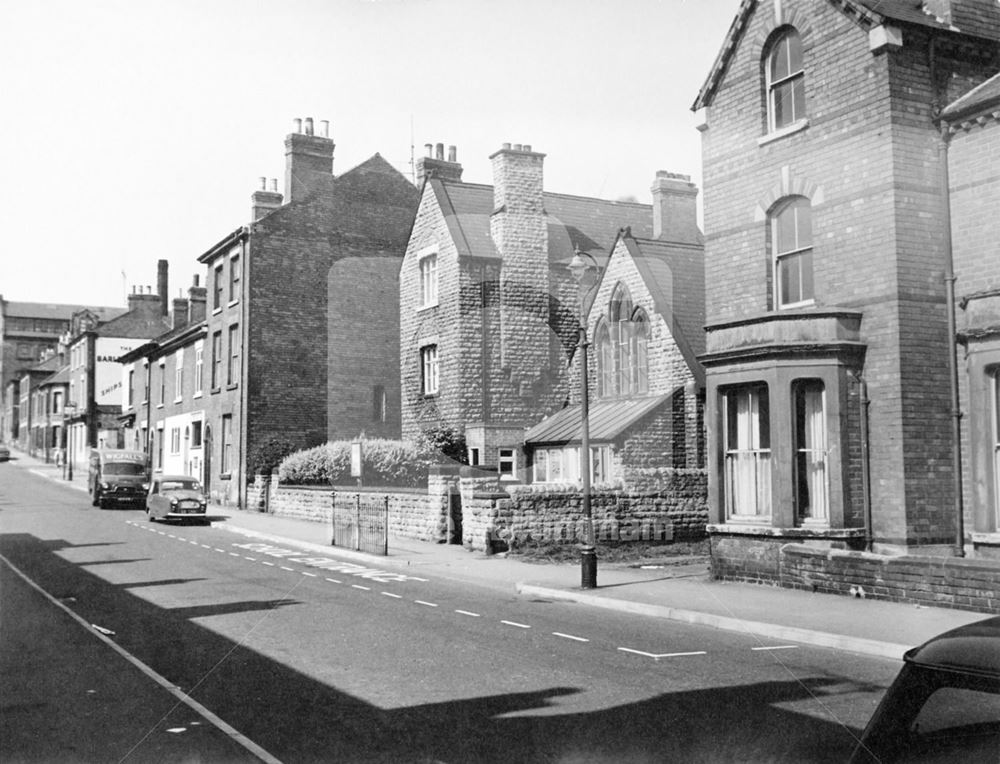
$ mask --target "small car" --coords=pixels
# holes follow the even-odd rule
[[[202,491],[200,482],[192,476],[178,475],[163,475],[153,477],[146,499],[146,512],[150,521],[161,520],[172,520],[197,522],[208,525],[207,512],[207,500]]]
[[[0,443],[0,462],[8,461],[10,458],[10,449],[6,444]]]
[[[1000,615],[947,631],[904,654],[904,666],[874,712],[851,758],[852,764],[864,762],[988,762],[994,764],[1000,760]]]

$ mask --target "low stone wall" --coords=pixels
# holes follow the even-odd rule
[[[247,510],[267,512],[280,517],[332,524],[332,497],[334,492],[352,497],[359,494],[366,499],[381,499],[388,496],[389,535],[440,543],[447,542],[449,528],[447,483],[439,496],[419,491],[392,492],[351,488],[300,486],[286,486],[268,480],[258,475],[253,486],[247,486]]]
[[[763,583],[812,591],[967,610],[986,613],[1000,613],[1000,563],[990,560],[974,560],[952,557],[936,557],[909,555],[892,556],[840,549],[822,549],[803,544],[769,543],[765,540],[711,535],[712,572],[715,579]]]
[[[463,477],[460,482],[463,522],[463,544],[469,548],[488,551],[512,545],[535,542],[560,543],[581,543],[585,537],[585,518],[581,492],[577,486],[506,486],[493,477]],[[618,489],[597,488],[591,492],[591,514],[596,541],[604,543],[693,541],[704,539],[708,516],[706,500],[707,489],[706,474],[703,470],[674,470],[664,474],[655,486],[650,485],[643,493]]]

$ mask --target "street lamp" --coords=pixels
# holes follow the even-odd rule
[[[589,289],[586,283],[586,277],[592,269],[596,271],[598,267],[593,257],[583,252],[577,247],[568,268],[578,284],[579,303],[578,347],[580,351],[581,427],[581,451],[582,507],[585,525],[585,537],[581,549],[581,587],[585,589],[597,588],[597,561],[591,505],[591,484],[590,477],[591,459],[589,441],[588,346],[586,309],[585,302]],[[584,257],[590,258],[591,264],[585,262]]]

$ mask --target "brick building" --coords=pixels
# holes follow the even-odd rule
[[[576,349],[580,297],[568,266],[578,248],[603,270],[620,229],[629,226],[635,238],[651,238],[656,205],[669,210],[672,201],[659,199],[652,205],[579,197],[544,191],[543,155],[528,145],[506,144],[492,155],[493,186],[465,183],[452,147],[446,160],[441,143],[429,155],[418,160],[417,174],[423,190],[400,274],[400,355],[403,435],[411,438],[435,428],[449,428],[464,434],[471,463],[499,471],[502,478],[530,480],[523,448],[526,429],[568,405],[574,383],[568,367]],[[654,195],[670,197],[670,184],[654,188]],[[693,198],[685,186],[681,195],[690,198],[693,228]]]
[[[725,577],[778,580],[784,545],[794,541],[821,548],[868,549],[887,554],[953,555],[969,538],[959,539],[952,407],[949,394],[948,207],[942,181],[947,179],[937,120],[938,112],[1000,70],[1000,6],[990,0],[915,3],[892,0],[744,0],[693,108],[702,110],[707,337],[705,353],[710,525],[715,571]],[[969,206],[988,172],[957,178],[954,173],[968,158],[965,139],[990,142],[977,123],[978,138],[956,134],[953,144],[952,202],[966,277],[976,271],[975,258],[996,260],[995,244],[982,242]],[[971,333],[969,349],[987,364],[988,352]]]
[[[31,368],[24,371],[18,381],[19,399],[19,437],[16,444],[30,455],[43,459],[47,462],[54,460],[64,446],[63,412],[68,386],[68,369],[65,364],[64,353],[50,350],[45,352],[41,361]]]
[[[197,258],[206,270],[206,284],[197,297],[206,306],[199,319],[195,310],[183,332],[166,334],[141,353],[123,357],[138,380],[148,364],[154,400],[163,385],[164,408],[151,407],[143,417],[141,388],[134,388],[132,410],[139,427],[153,433],[153,463],[199,475],[215,501],[243,505],[249,464],[273,440],[301,449],[332,440],[359,436],[398,437],[400,429],[397,300],[399,267],[419,195],[413,185],[378,154],[340,175],[333,175],[334,142],[328,137],[325,121],[316,135],[310,118],[285,138],[285,195],[264,180],[252,197],[252,223],[240,226]],[[188,432],[201,438],[198,452],[184,436]],[[176,385],[188,386],[201,379],[199,390]],[[197,299],[189,294],[189,311]]]
[[[69,331],[73,315],[87,310],[98,321],[108,321],[126,311],[122,308],[9,301],[0,296],[0,338],[2,345],[0,352],[0,442],[17,443],[21,441],[18,412],[21,393],[17,384],[23,372],[38,363],[47,352],[57,350],[62,335]]]
[[[67,432],[67,458],[77,466],[88,463],[90,449],[101,447],[122,448],[124,435],[120,421],[122,390],[121,368],[117,362],[120,356],[162,334],[170,325],[165,307],[168,290],[168,262],[160,259],[157,270],[157,290],[137,288],[128,296],[128,311],[104,323],[90,311],[83,311],[73,316],[70,329],[64,337],[68,370],[68,398],[66,402],[65,425]]]
[[[977,556],[1000,559],[1000,248],[1000,229],[995,212],[1000,208],[1000,177],[997,173],[1000,154],[1000,73],[947,106],[942,113],[943,125],[941,150],[946,152],[951,219],[950,225],[956,292],[960,369],[958,377],[965,430],[963,458],[967,529]]]
[[[619,232],[606,265],[588,300],[587,334],[592,350],[588,355],[590,403],[589,412],[592,473],[595,482],[619,483],[631,490],[635,471],[704,467],[704,372],[697,357],[704,349],[704,266],[701,236],[696,220],[696,189],[687,177],[659,172],[653,190],[654,201],[652,238],[636,238],[628,228]],[[579,380],[579,358],[574,358],[570,375],[573,403],[533,426],[525,436],[533,482],[577,482],[582,418],[577,387],[571,384]]]

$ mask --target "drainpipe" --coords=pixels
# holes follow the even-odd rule
[[[938,37],[932,37],[929,44],[929,69],[932,91],[931,112],[939,131],[938,155],[941,171],[941,192],[943,207],[943,248],[945,272],[943,278],[946,288],[947,332],[952,429],[952,440],[954,483],[955,529],[955,556],[965,557],[964,536],[964,515],[960,394],[958,382],[957,337],[955,302],[955,281],[950,203],[950,177],[948,152],[950,137],[948,125],[940,118],[945,92],[939,87],[936,51]]]
[[[948,157],[949,134],[947,125],[941,123],[939,127],[940,133],[938,152],[941,168],[941,181],[944,210],[943,222],[945,271],[943,279],[946,286],[946,298],[949,374],[952,424],[952,441],[954,480],[955,527],[956,531],[955,556],[965,557],[964,538],[964,504],[963,497],[961,411],[958,378],[956,311],[955,306],[955,285],[956,279],[953,260]]]
[[[858,383],[860,392],[860,427],[862,466],[863,509],[865,533],[865,550],[871,552],[873,548],[873,530],[870,481],[870,470],[869,411],[870,403],[867,384],[860,373],[854,371],[853,375]]]

